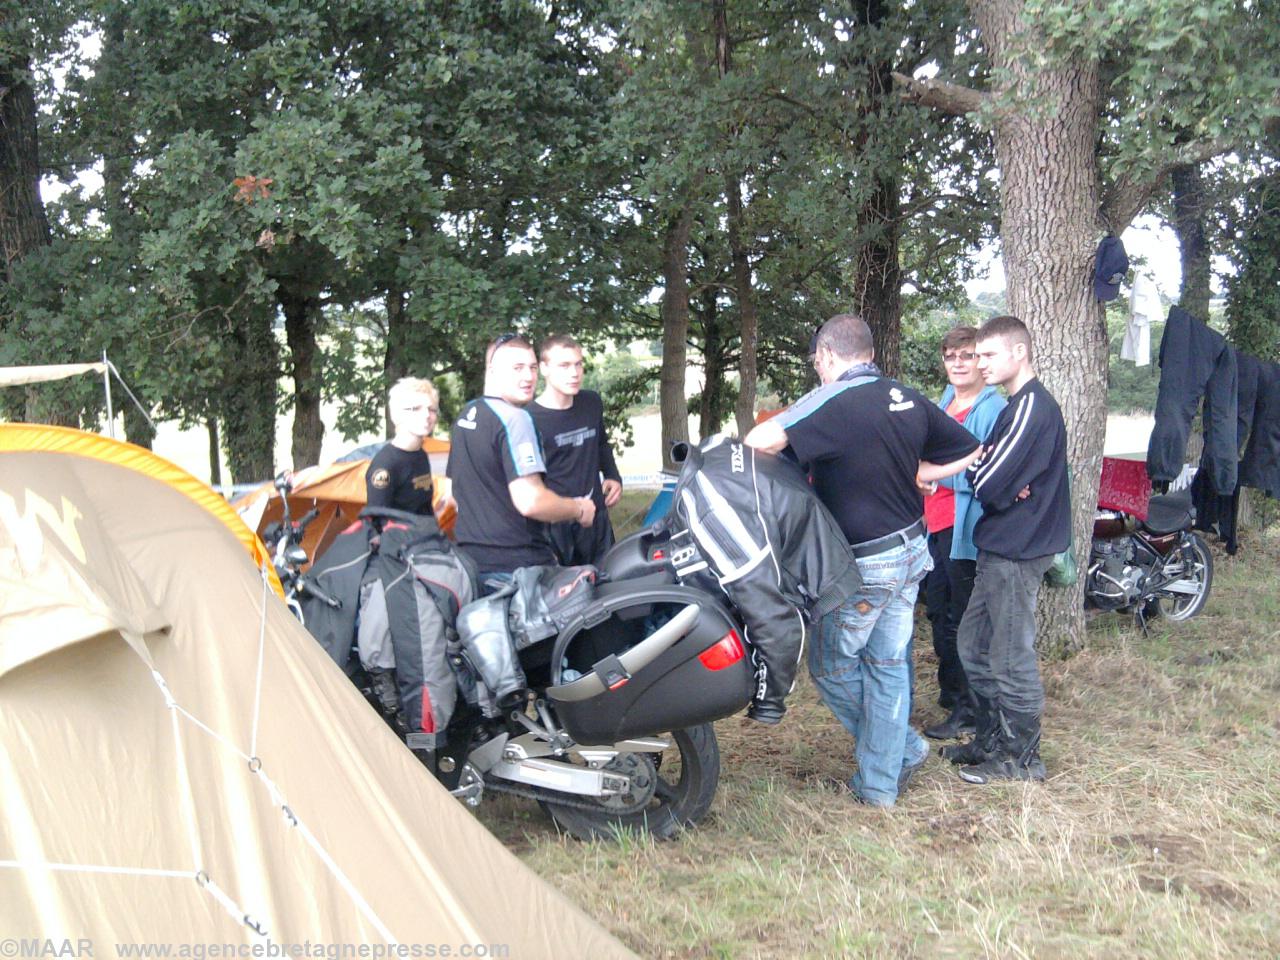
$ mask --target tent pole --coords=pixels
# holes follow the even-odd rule
[[[109,360],[105,360],[106,364],[111,372],[133,402],[153,431],[157,428],[150,415],[137,398],[122,377],[118,369]]]
[[[102,356],[104,366],[103,375],[107,412],[107,417],[109,434],[115,440],[114,417],[110,381],[110,363],[107,357],[107,354],[104,348]]]

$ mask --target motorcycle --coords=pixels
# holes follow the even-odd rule
[[[305,623],[301,602],[302,597],[310,595],[332,607],[340,607],[340,602],[330,596],[301,572],[308,562],[308,556],[301,545],[306,529],[319,514],[318,508],[310,511],[297,521],[292,519],[289,501],[292,485],[291,475],[285,470],[274,479],[274,486],[281,498],[283,515],[281,521],[269,524],[263,531],[262,540],[272,558],[273,566],[285,592],[285,602],[298,621]]]
[[[707,569],[686,530],[674,534],[660,523],[620,541],[597,566],[591,597],[537,639],[513,643],[509,607],[488,597],[455,608],[458,629],[446,628],[448,665],[457,681],[458,699],[443,734],[433,734],[431,747],[405,723],[400,693],[384,669],[365,669],[355,643],[343,667],[366,699],[453,796],[475,808],[487,793],[515,795],[538,802],[565,832],[582,839],[612,837],[620,830],[643,829],[656,838],[669,839],[706,816],[718,787],[720,759],[713,721],[744,710],[756,690],[756,665],[738,613]],[[492,665],[467,638],[478,611],[493,624],[491,653],[518,662],[519,689],[500,691],[492,682]],[[285,559],[292,591],[305,591],[329,604],[320,588],[296,571],[305,561],[282,542],[276,552]],[[362,513],[376,523],[383,510]]]
[[[1140,626],[1158,615],[1178,622],[1192,618],[1204,608],[1212,586],[1213,562],[1209,548],[1198,534],[1192,532],[1194,512],[1189,491],[1150,497],[1147,519],[1141,520],[1123,511],[1100,509],[1096,512],[1085,590],[1086,608],[1133,613]]]

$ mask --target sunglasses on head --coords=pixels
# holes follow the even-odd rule
[[[493,342],[495,348],[500,347],[512,341],[519,339],[521,335],[518,333],[512,332],[508,332],[498,336]]]

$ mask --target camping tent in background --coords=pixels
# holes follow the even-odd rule
[[[281,602],[271,596],[262,549],[211,490],[146,451],[75,430],[0,424],[0,809],[0,898],[6,935],[91,938],[100,951],[120,943],[411,943],[507,945],[510,957],[626,956],[625,949],[518,861],[429,776]]]
[[[319,514],[306,530],[301,544],[312,561],[328,547],[340,532],[352,523],[366,504],[365,476],[370,459],[383,443],[356,450],[331,465],[307,467],[293,474],[293,489],[289,498],[290,513],[296,521],[312,509],[319,509]],[[272,482],[267,482],[236,499],[231,504],[249,528],[261,535],[270,524],[281,521],[283,513],[280,498]],[[427,437],[423,447],[431,460],[436,496],[448,496],[450,481],[443,475],[450,445],[449,441]],[[456,509],[450,505],[440,519],[442,530],[451,537],[456,519]],[[352,459],[353,454],[365,454],[362,458]]]

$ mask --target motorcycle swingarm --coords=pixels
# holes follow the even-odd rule
[[[574,744],[564,747],[551,742],[546,738],[536,733],[526,733],[507,742],[503,750],[503,759],[514,760],[562,755],[566,752],[580,757],[591,765],[607,763],[620,753],[661,753],[670,746],[670,739],[658,737],[635,738],[618,742],[612,745],[585,746]]]
[[[490,776],[562,793],[585,796],[613,796],[626,794],[630,787],[630,778],[624,775],[599,769],[588,768],[552,760],[526,759],[515,761],[503,759],[488,772]]]

